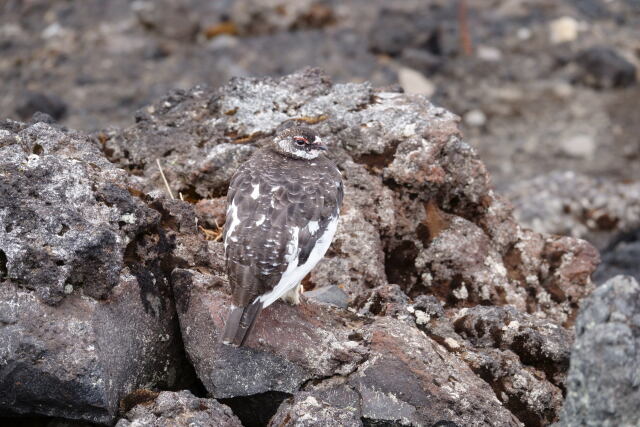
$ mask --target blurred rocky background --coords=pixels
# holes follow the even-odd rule
[[[290,425],[516,425],[632,425],[638,418],[638,330],[640,262],[640,90],[640,2],[636,0],[348,0],[109,0],[0,0],[0,251],[0,413],[10,425],[64,425],[71,422],[128,425]],[[328,351],[300,353],[286,345],[292,338],[260,332],[267,342],[254,342],[249,353],[227,354],[213,342],[228,304],[216,236],[224,221],[224,195],[230,174],[284,119],[301,118],[329,136],[351,196],[331,256],[307,279],[314,298],[326,304],[290,314],[302,325],[316,325],[304,345],[326,342]],[[254,360],[263,376],[250,385],[241,382],[243,360]],[[186,201],[168,201],[155,159],[161,160],[174,193]],[[274,312],[264,323],[295,328]],[[293,74],[308,65],[324,70]],[[287,78],[229,80],[246,76]]]

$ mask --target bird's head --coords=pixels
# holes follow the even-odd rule
[[[309,160],[317,158],[320,154],[327,149],[326,146],[316,132],[309,128],[301,126],[294,126],[285,129],[277,133],[272,143],[272,148],[276,151],[287,156],[299,159],[305,159]]]

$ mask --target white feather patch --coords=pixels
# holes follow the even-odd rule
[[[234,201],[232,201],[227,210],[226,216],[227,220],[228,228],[225,234],[224,246],[225,254],[228,245],[228,240],[237,241],[237,238],[233,237],[233,232],[240,222],[238,215],[237,208]]]
[[[313,235],[318,231],[319,227],[319,222],[317,221],[310,221],[307,227],[311,235]]]
[[[250,196],[251,196],[251,198],[255,200],[256,199],[258,198],[260,193],[259,192],[260,185],[258,184],[254,185],[253,186],[253,190]]]
[[[267,307],[291,290],[295,288],[323,257],[330,245],[336,230],[338,220],[338,216],[331,218],[324,233],[319,237],[306,262],[302,265],[298,265],[299,252],[298,239],[299,230],[296,226],[292,231],[292,238],[287,247],[287,254],[284,261],[287,262],[287,268],[276,286],[269,292],[259,297],[258,300],[262,303],[263,307]]]
[[[255,224],[257,225],[255,226],[259,226],[263,223],[264,223],[266,217],[264,216],[266,215],[261,215],[261,217],[257,220]]]
[[[309,159],[307,160],[318,158],[319,152],[315,150],[308,152],[303,149],[298,149],[294,147],[286,140],[278,140],[278,144],[280,148],[283,152],[287,152],[292,154],[300,158]]]
[[[294,155],[309,160],[317,158],[320,154],[319,151],[313,150],[308,152],[305,150],[295,150]]]

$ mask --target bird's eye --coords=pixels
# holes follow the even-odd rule
[[[294,140],[295,144],[299,146],[303,146],[306,142],[307,141],[303,138],[297,137],[298,138],[294,138]]]

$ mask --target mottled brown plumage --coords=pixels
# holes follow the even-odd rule
[[[257,151],[235,174],[229,186],[227,220],[224,234],[226,266],[236,308],[229,317],[222,340],[233,345],[242,345],[261,309],[288,293],[295,293],[303,277],[323,256],[333,236],[343,196],[341,175],[334,164],[320,153],[325,149],[319,138],[308,128],[294,127],[283,131],[266,147]]]

